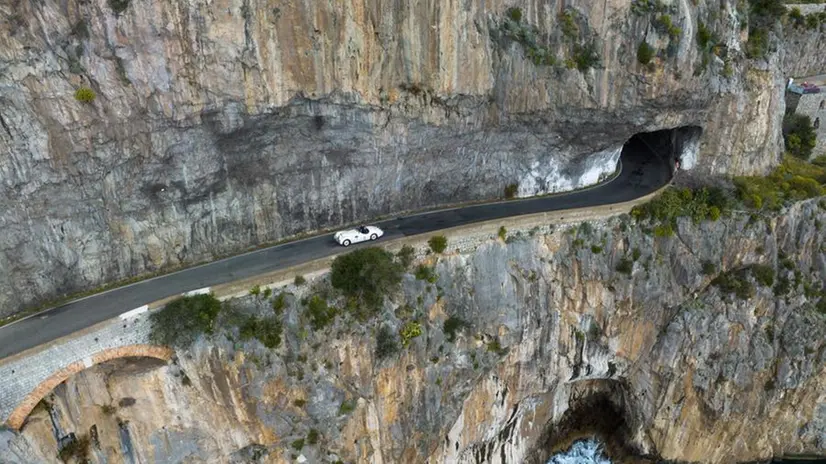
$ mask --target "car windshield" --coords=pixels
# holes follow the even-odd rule
[[[364,233],[364,234],[368,233],[368,230],[366,226],[362,226],[358,228],[359,232]]]

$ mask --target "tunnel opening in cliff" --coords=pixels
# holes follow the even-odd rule
[[[623,151],[654,155],[664,160],[672,168],[672,175],[678,161],[681,169],[687,170],[691,169],[696,165],[700,140],[704,129],[698,126],[681,126],[676,128],[658,130],[650,132],[642,132],[634,134],[623,146]]]
[[[643,463],[656,462],[656,457],[648,455],[634,443],[635,430],[639,421],[631,390],[625,381],[613,380],[589,380],[576,382],[571,386],[569,406],[560,419],[547,424],[543,433],[533,449],[526,457],[525,464],[546,464],[552,456],[568,449],[577,441],[589,438],[595,438],[603,444],[607,455],[615,462],[630,462]]]

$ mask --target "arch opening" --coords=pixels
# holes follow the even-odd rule
[[[74,375],[93,366],[113,360],[125,358],[154,358],[165,362],[170,360],[174,355],[174,350],[168,347],[149,345],[128,345],[104,350],[84,359],[73,362],[50,376],[41,382],[30,392],[24,398],[11,413],[6,421],[7,426],[15,430],[20,430],[24,425],[26,420],[38,403],[59,385]]]
[[[624,381],[600,379],[575,382],[571,387],[569,406],[559,419],[545,425],[545,430],[532,451],[528,453],[524,462],[528,464],[545,464],[553,455],[568,449],[575,442],[589,438],[595,438],[603,443],[607,452],[616,463],[630,457],[636,462],[656,462],[655,456],[648,455],[634,439],[636,430],[641,420],[641,413],[636,406],[628,385]]]
[[[626,143],[622,149],[627,150],[646,151],[662,158],[674,169],[689,170],[695,167],[697,163],[700,141],[704,130],[699,126],[681,126],[675,128],[658,130],[650,132],[642,132],[634,134]]]

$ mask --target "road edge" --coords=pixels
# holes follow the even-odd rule
[[[652,192],[636,199],[607,205],[526,214],[462,225],[430,232],[397,238],[373,244],[389,251],[400,249],[403,245],[420,246],[426,245],[427,240],[434,235],[445,235],[450,243],[450,237],[465,235],[472,230],[477,235],[489,234],[496,237],[499,227],[506,225],[510,229],[541,224],[566,224],[606,218],[628,213],[635,206],[649,201],[671,186],[673,181],[669,180],[667,184]],[[274,288],[284,286],[292,280],[286,276],[325,274],[336,257],[351,252],[352,248],[343,248],[338,253],[274,271],[206,288],[221,301],[249,294],[249,289],[257,285],[263,288]],[[0,365],[33,355],[52,346],[61,344],[80,335],[92,332],[113,323],[120,323],[123,315],[132,310],[130,309],[118,315],[45,343],[0,359]],[[182,294],[153,301],[138,309],[152,311],[160,309],[170,302],[182,296]]]

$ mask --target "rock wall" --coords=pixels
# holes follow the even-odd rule
[[[784,38],[783,47],[784,51],[783,70],[787,78],[798,78],[819,75],[826,72],[826,59],[824,55],[826,51],[822,26],[811,28],[804,24],[796,27],[792,26],[784,28]],[[795,8],[799,9],[804,17],[811,14],[819,15],[826,11],[826,6],[819,4],[787,4],[789,10]]]
[[[826,319],[814,306],[824,307],[826,200],[803,202],[775,217],[754,219],[745,214],[701,224],[681,220],[675,237],[652,237],[649,228],[619,217],[599,223],[508,232],[506,240],[494,237],[448,244],[463,251],[437,256],[419,250],[419,263],[435,267],[434,283],[408,275],[381,315],[365,324],[342,313],[330,328],[313,331],[300,301],[328,288],[324,277],[300,287],[287,286],[284,342],[272,351],[255,341],[241,342],[236,329],[227,329],[181,353],[174,364],[153,368],[138,364],[130,370],[99,365],[72,378],[49,399],[52,408],[38,408],[20,434],[0,430],[0,453],[12,463],[54,462],[58,435],[98,436],[90,448],[92,462],[129,462],[124,453],[155,462],[220,458],[224,462],[324,462],[545,463],[550,451],[576,434],[595,431],[575,425],[598,423],[601,416],[631,451],[681,461],[730,463],[796,452],[826,453]],[[710,283],[719,273],[738,270],[761,263],[776,271],[774,289],[747,276],[756,292],[742,300]],[[412,320],[420,321],[423,333],[395,355],[377,360],[375,335],[380,324],[394,332]],[[252,296],[232,302],[238,311],[272,315],[272,304],[265,298]],[[469,323],[451,338],[444,324],[451,315]]]
[[[427,1],[407,5],[371,0],[364,2],[296,2],[276,5],[262,0],[186,1],[124,0],[14,0],[0,7],[0,138],[0,315],[11,314],[25,305],[119,279],[208,259],[303,232],[400,211],[460,201],[499,198],[507,185],[516,183],[522,196],[588,185],[613,170],[618,149],[634,132],[693,125],[704,128],[697,168],[712,173],[762,173],[775,164],[780,150],[783,76],[778,56],[753,64],[742,58],[742,18],[730,2],[672,2],[520,1],[521,22],[507,20],[505,2]],[[695,37],[700,20],[728,45],[726,61],[698,50]],[[658,51],[650,66],[637,63],[637,47],[644,39]],[[92,103],[80,103],[73,94],[84,86],[96,92]],[[538,50],[557,64],[536,66]],[[673,28],[662,29],[665,15]],[[587,62],[592,51],[599,63]]]

